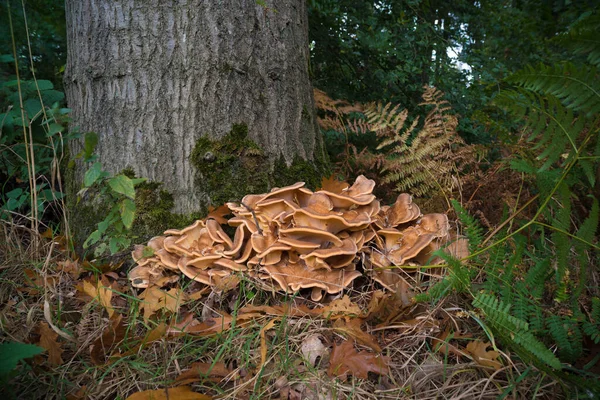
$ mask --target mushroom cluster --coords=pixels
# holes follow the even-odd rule
[[[275,188],[268,193],[247,195],[238,203],[226,203],[233,216],[227,222],[233,237],[229,236],[216,219],[209,217],[181,230],[167,230],[164,235],[151,239],[147,246],[137,245],[132,254],[137,266],[130,271],[129,277],[133,286],[143,288],[176,280],[180,272],[193,280],[212,286],[227,276],[240,272],[271,283],[289,293],[310,288],[312,300],[320,301],[325,293],[337,294],[363,274],[357,270],[357,261],[362,258],[367,274],[392,291],[399,275],[388,267],[410,263],[422,265],[430,260],[431,254],[450,239],[448,219],[444,214],[422,214],[410,195],[401,193],[393,205],[381,207],[373,192],[375,182],[360,175],[352,185],[330,185],[314,192],[305,187],[303,182],[281,188]]]

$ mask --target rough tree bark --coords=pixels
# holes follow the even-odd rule
[[[207,185],[216,154],[205,146],[195,161],[208,163],[203,170],[194,164],[191,157],[200,140],[205,144],[223,140],[236,125],[243,132],[232,138],[247,146],[242,136],[247,128],[248,141],[259,146],[255,153],[268,160],[271,176],[277,160],[289,167],[299,160],[310,166],[324,159],[323,144],[316,125],[312,92],[308,74],[309,55],[307,10],[303,0],[267,1],[268,5],[260,5],[254,0],[207,1],[201,0],[100,0],[92,1],[66,0],[68,51],[65,85],[68,104],[72,110],[73,124],[83,132],[94,131],[100,136],[96,152],[105,169],[113,173],[131,167],[137,176],[160,182],[174,197],[176,213],[192,213],[213,200],[216,184]],[[248,165],[238,164],[237,169],[265,168],[265,164],[254,161]],[[245,148],[233,150],[235,163],[245,157]],[[280,182],[269,178],[265,181],[271,186]],[[216,145],[217,151],[224,151],[228,146]],[[82,165],[75,177],[82,178]],[[307,179],[298,175],[295,180]]]

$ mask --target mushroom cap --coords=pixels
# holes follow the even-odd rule
[[[234,273],[230,270],[218,268],[212,268],[208,270],[204,270],[196,268],[188,264],[185,265],[180,265],[180,269],[183,274],[189,278],[201,283],[208,285],[214,285],[212,278],[214,276],[224,277]]]
[[[209,254],[193,258],[189,257],[185,257],[185,256],[181,258],[178,264],[179,269],[181,270],[183,265],[192,267],[196,269],[206,270],[210,266],[217,260],[221,259],[223,256],[219,254]]]
[[[175,271],[178,271],[178,262],[180,257],[175,254],[169,252],[164,248],[158,250],[155,254],[160,261],[160,263],[168,269]]]
[[[362,274],[355,270],[354,264],[345,268],[329,271],[324,269],[314,270],[310,270],[303,262],[293,263],[286,263],[282,263],[262,267],[261,272],[267,273],[269,277],[277,282],[284,291],[289,292],[294,292],[304,288],[312,288],[317,287],[322,289],[331,294],[338,293],[350,285],[352,281]]]
[[[335,234],[347,229],[365,227],[370,223],[370,219],[367,217],[360,220],[357,215],[353,222],[350,222],[341,216],[335,215],[311,214],[308,209],[298,209],[293,214],[293,219],[297,226],[302,226],[310,228],[313,228]]]
[[[381,236],[385,238],[385,250],[389,251],[396,247],[404,235],[404,233],[394,228],[385,228],[377,231],[377,235]]]
[[[256,205],[255,210],[256,213],[266,216],[268,220],[274,220],[279,218],[283,215],[286,215],[292,212],[298,208],[297,204],[289,202],[285,199],[276,198],[272,198],[260,202]]]
[[[348,196],[353,197],[359,196],[367,194],[371,195],[375,185],[375,181],[367,178],[363,175],[359,175],[356,179],[353,185],[344,191]]]
[[[223,230],[219,223],[214,219],[210,218],[205,223],[208,234],[213,241],[217,243],[223,243],[229,248],[233,247],[233,243],[227,234]]]
[[[295,184],[281,188],[273,188],[269,193],[260,195],[248,195],[243,198],[242,202],[247,205],[252,209],[261,202],[265,201],[268,199],[273,198],[284,199],[291,203],[294,202],[295,196],[295,192],[306,184],[303,182],[297,182]]]
[[[298,253],[303,254],[309,253],[315,249],[319,248],[322,244],[303,240],[296,239],[291,237],[280,236],[278,240],[280,243],[288,245],[294,250]]]
[[[242,248],[244,244],[245,234],[245,229],[244,225],[238,225],[235,232],[234,237],[234,241],[233,239],[232,245],[229,250],[224,251],[223,254],[228,257],[234,257],[239,253]]]
[[[128,274],[128,278],[130,281],[132,286],[138,288],[146,288],[150,285],[151,275],[148,267],[141,266],[137,266],[130,270]]]
[[[247,230],[251,233],[259,232],[258,231],[258,229],[255,223],[249,219],[243,217],[237,216],[234,217],[228,220],[228,225],[236,227],[242,225],[244,225]],[[252,218],[251,212],[250,214],[249,212],[250,218]]]
[[[417,227],[410,227],[401,232],[403,233],[399,248],[393,250],[389,252],[388,257],[396,266],[402,264],[407,260],[416,256],[435,239],[435,234],[422,234]]]
[[[356,178],[356,179],[353,185],[339,193],[330,192],[325,190],[321,190],[316,193],[324,193],[330,198],[335,208],[348,209],[357,205],[367,205],[377,198],[371,193],[375,185],[374,181],[361,175]]]
[[[427,214],[423,216],[417,225],[420,230],[424,231],[424,233],[433,234],[437,238],[447,238],[449,233],[449,223],[448,218],[446,214],[436,213],[432,214]]]
[[[386,210],[385,215],[387,226],[394,227],[414,220],[421,216],[420,208],[415,203],[414,205],[412,196],[406,193],[402,193],[397,198],[394,204]]]
[[[237,259],[233,260],[237,263],[242,263],[247,262],[248,258],[249,259],[253,252],[253,248],[252,244],[250,240],[247,240],[245,246],[244,244],[243,250]]]
[[[330,242],[337,246],[342,246],[342,241],[337,236],[329,232],[309,227],[298,226],[286,229],[280,229],[279,231],[281,235],[294,239],[316,243],[322,244],[328,242]]]
[[[197,229],[204,228],[204,221],[202,220],[196,220],[193,224],[184,228],[180,230],[174,229],[170,229],[164,232],[165,235],[171,235],[180,236]]]

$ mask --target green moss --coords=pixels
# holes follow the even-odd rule
[[[319,185],[322,177],[329,173],[327,160],[319,158],[316,162],[307,161],[297,157],[289,167],[282,158],[273,163],[257,144],[247,137],[247,126],[242,124],[236,124],[226,136],[219,140],[213,140],[203,137],[198,140],[190,158],[192,165],[197,169],[197,187],[210,195],[210,204],[202,205],[204,211],[208,205],[217,206],[229,201],[238,201],[247,194],[268,192],[272,187],[279,187],[289,185],[299,181],[306,181],[308,187],[315,188]]]

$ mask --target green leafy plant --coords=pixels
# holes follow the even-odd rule
[[[497,337],[527,362],[531,362],[544,372],[571,383],[577,394],[582,389],[591,393],[600,390],[593,380],[586,380],[587,369],[598,363],[598,358],[580,370],[572,366],[585,353],[586,338],[598,343],[600,304],[598,288],[591,285],[590,274],[596,273],[599,259],[598,230],[600,211],[597,173],[600,169],[600,86],[597,66],[565,63],[553,66],[529,67],[506,79],[513,87],[502,90],[495,101],[513,114],[522,125],[519,152],[510,159],[510,167],[522,173],[538,193],[521,208],[515,211],[493,232],[484,238],[478,222],[455,203],[455,208],[470,243],[471,254],[459,263],[447,258],[449,275],[429,290],[429,298],[437,299],[451,289],[471,295],[480,323],[487,329],[491,338]],[[466,287],[456,277],[458,271],[481,270],[481,280]],[[522,213],[529,207],[535,208],[525,218]]]
[[[19,361],[32,357],[43,352],[45,350],[39,346],[15,342],[7,342],[0,344],[0,353],[2,356],[0,359],[0,379],[4,379],[8,376],[10,372],[16,368]]]
[[[105,218],[97,224],[97,229],[91,233],[83,245],[84,249],[96,244],[94,252],[97,257],[109,251],[112,255],[130,246],[131,240],[127,235],[127,231],[132,227],[136,212],[135,197],[135,185],[144,182],[145,178],[130,178],[122,173],[112,176],[107,172],[103,170],[101,162],[94,162],[84,175],[84,187],[79,193],[79,197],[86,196],[91,190],[96,198],[107,204],[112,205]]]

